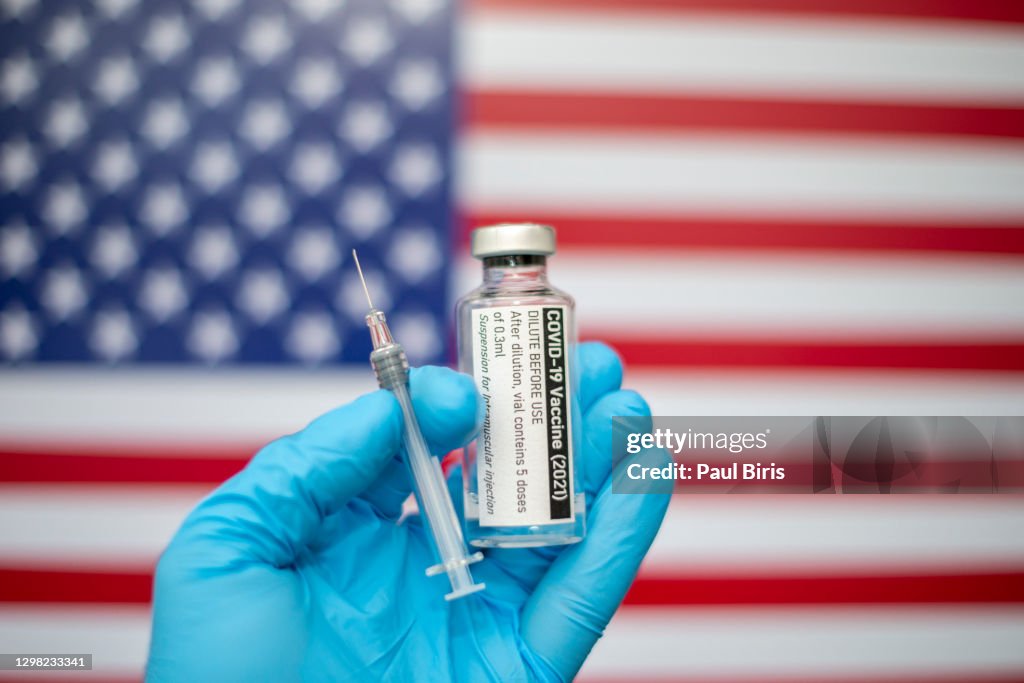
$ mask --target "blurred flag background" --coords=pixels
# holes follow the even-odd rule
[[[150,574],[156,557],[190,506],[266,441],[373,386],[361,302],[348,252],[358,247],[373,291],[416,363],[452,359],[451,305],[480,277],[464,246],[468,226],[503,220],[549,221],[560,233],[551,279],[578,298],[582,336],[612,342],[628,362],[627,384],[646,394],[656,414],[953,415],[1024,414],[1024,5],[996,0],[488,0],[302,1],[245,0],[0,0],[0,491],[0,649],[9,652],[92,652],[95,680],[139,681],[147,647]],[[581,675],[582,680],[850,681],[1007,681],[1024,679],[1024,501],[1014,496],[678,496],[638,582]]]

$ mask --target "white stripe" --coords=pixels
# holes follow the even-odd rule
[[[78,681],[106,675],[141,677],[147,656],[150,628],[149,607],[85,607],[63,606],[31,607],[0,605],[0,640],[6,653],[91,653],[93,657],[93,671],[65,675]],[[21,673],[23,681],[28,677]]]
[[[1019,216],[1024,210],[1024,144],[1009,142],[826,138],[672,135],[604,136],[547,132],[479,132],[467,134],[459,155],[459,196],[472,210],[505,211],[577,210],[646,213],[741,211],[761,216],[786,215],[898,218],[918,215],[969,218]]]
[[[1024,415],[1024,378],[1016,373],[948,372],[908,371],[890,372],[866,370],[846,371],[758,371],[724,372],[627,368],[625,386],[639,391],[646,398],[654,415],[917,415]]]
[[[184,370],[163,375],[142,372],[137,376],[100,371],[38,369],[0,375],[0,445],[68,451],[108,447],[112,454],[148,456],[147,443],[159,447],[156,453],[164,453],[169,445],[253,449],[274,438],[301,428],[316,416],[363,391],[372,390],[372,381],[355,372],[346,379],[336,376],[329,381],[304,373],[281,373],[263,389],[257,380],[250,384],[228,375],[204,377],[201,371]],[[1016,373],[919,371],[728,371],[642,368],[627,368],[626,385],[643,393],[656,415],[1011,415],[1024,413],[1024,378]],[[609,317],[581,317],[585,333]],[[621,334],[609,322],[603,328]]]
[[[825,495],[756,496],[675,495],[661,531],[645,561],[644,571],[651,574],[710,571],[757,576],[783,572],[820,575],[827,574],[960,571],[1024,567],[1024,500],[1008,496],[859,496]]]
[[[35,367],[0,371],[0,439],[40,439],[44,441],[73,441],[85,438],[101,439],[104,443],[145,440],[156,443],[257,444],[300,429],[317,416],[376,388],[371,368],[360,370],[240,370],[168,369],[98,370],[84,367]]]
[[[797,338],[928,339],[951,335],[958,338],[983,338],[1024,332],[1024,270],[1017,261],[960,255],[953,258],[786,256],[698,253],[650,254],[634,258],[567,250],[549,263],[551,281],[578,299],[578,324],[584,333],[610,332],[617,336],[648,337],[653,333],[672,333],[685,336],[720,335]],[[464,258],[459,264],[457,291],[466,292],[481,281],[479,262]]]
[[[0,485],[0,557],[6,565],[59,565],[66,562],[124,569],[137,569],[150,566],[166,546],[187,514],[212,487],[163,485],[125,487],[93,485],[70,486],[22,485]]]
[[[903,674],[929,675],[1020,671],[1024,666],[1024,651],[1018,646],[1024,637],[1024,612],[1018,609],[972,608],[955,609],[874,607],[863,609],[715,610],[630,609],[619,612],[588,660],[581,676],[623,676],[632,680],[661,676],[739,676],[783,678],[799,675],[832,676]],[[111,674],[142,673],[148,648],[149,616],[146,608],[5,608],[0,613],[0,639],[11,652],[92,651],[95,669]]]
[[[870,22],[846,18],[842,22],[787,19],[716,17],[694,15],[632,17],[623,15],[492,12],[483,11],[469,15],[458,51],[462,76],[476,88],[524,87],[557,90],[641,91],[678,90],[839,98],[875,98],[903,100],[987,100],[1007,102],[1024,102],[1024,32],[1019,27],[948,22]]]
[[[873,607],[861,609],[689,609],[681,612],[668,609],[625,609],[614,618],[585,665],[581,679],[591,676],[621,676],[625,680],[648,680],[662,675],[676,680],[690,676],[729,679],[741,677],[781,679],[805,675],[810,680],[906,675],[920,677],[967,674],[966,679],[986,673],[1024,673],[1024,609],[972,608],[958,609]]]
[[[976,567],[1023,566],[1024,550],[1019,530],[1024,527],[1024,505],[1019,498],[1004,496],[699,496],[675,496],[663,529],[650,554],[645,571],[719,569],[764,571],[779,570],[822,572],[932,567],[937,571]],[[154,562],[186,515],[208,488],[177,486],[126,488],[91,486],[4,485],[0,487],[0,557],[7,566],[73,565],[140,569]]]

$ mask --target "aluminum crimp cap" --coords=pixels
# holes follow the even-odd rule
[[[471,234],[471,252],[474,257],[481,258],[508,255],[550,255],[555,253],[556,238],[554,229],[550,226],[532,223],[504,223],[474,229]]]

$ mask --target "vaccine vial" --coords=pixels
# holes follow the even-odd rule
[[[465,449],[463,464],[466,531],[470,544],[480,547],[528,547],[567,544],[580,541],[585,535],[585,499],[575,458],[580,449],[580,424],[577,371],[574,364],[576,341],[574,300],[548,283],[546,261],[555,251],[555,231],[549,226],[523,223],[494,225],[475,229],[471,236],[471,254],[483,261],[483,284],[458,301],[457,316],[460,370],[474,377],[486,413],[478,439]]]

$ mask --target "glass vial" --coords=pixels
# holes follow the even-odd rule
[[[502,224],[474,229],[471,238],[472,255],[483,260],[483,283],[457,303],[459,369],[475,378],[486,411],[481,433],[464,451],[464,499],[467,539],[477,547],[530,547],[574,543],[584,538],[586,511],[580,473],[574,460],[580,449],[578,377],[574,364],[576,345],[575,308],[573,298],[549,285],[545,259],[555,252],[555,233],[551,227],[533,224]]]

